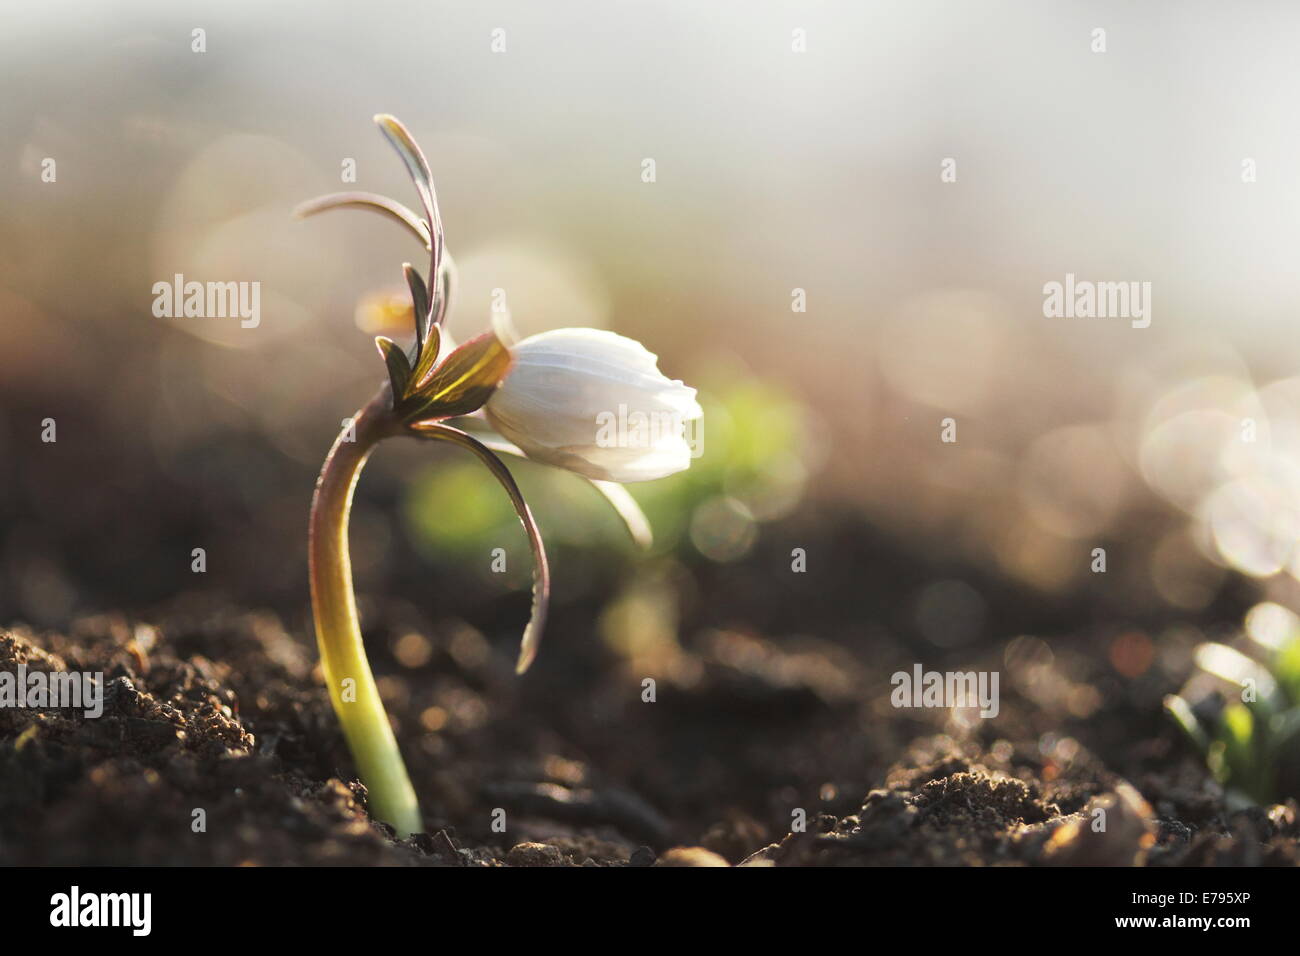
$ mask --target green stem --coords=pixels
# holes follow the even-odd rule
[[[348,543],[348,516],[355,486],[367,458],[381,439],[399,433],[390,412],[389,394],[386,387],[354,417],[351,427],[343,429],[326,459],[313,498],[309,529],[309,555],[312,602],[319,650],[329,695],[368,795],[371,815],[393,826],[401,838],[424,830],[418,803],[377,689],[362,642],[353,589]]]

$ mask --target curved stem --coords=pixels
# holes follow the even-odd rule
[[[312,603],[318,644],[329,695],[368,795],[371,815],[395,827],[400,838],[424,830],[418,804],[367,660],[361,636],[353,589],[348,543],[348,517],[353,494],[360,472],[376,444],[383,438],[396,433],[387,386],[354,417],[335,442],[323,466],[313,499],[309,529],[309,556]]]

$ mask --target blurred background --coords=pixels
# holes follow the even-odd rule
[[[401,117],[429,155],[462,285],[448,328],[459,342],[487,326],[493,289],[503,289],[522,334],[559,326],[603,326],[645,341],[667,374],[699,387],[705,411],[704,455],[687,474],[632,489],[656,526],[654,554],[638,557],[603,504],[580,480],[522,464],[515,468],[551,546],[559,611],[546,652],[638,662],[743,632],[786,649],[809,639],[828,681],[854,681],[881,647],[930,661],[1011,640],[1003,662],[1041,661],[1054,639],[1074,634],[1120,678],[1137,678],[1171,647],[1173,674],[1197,636],[1234,621],[1263,594],[1292,607],[1300,559],[1300,284],[1300,136],[1293,37],[1300,11],[1280,4],[799,3],[80,3],[51,1],[0,12],[0,485],[0,621],[56,629],[89,612],[147,615],[191,591],[238,609],[270,609],[308,638],[305,526],[314,477],[341,421],[370,397],[384,373],[357,305],[401,283],[401,262],[424,257],[404,231],[376,217],[346,211],[299,223],[289,212],[307,197],[353,187],[416,203],[404,171],[370,121],[381,110]],[[395,441],[378,452],[363,478],[353,521],[354,565],[365,613],[412,623],[391,633],[398,666],[423,667],[428,621],[459,621],[507,661],[527,611],[527,541],[494,481],[458,452]],[[260,281],[262,320],[154,317],[152,284],[180,274],[197,281]],[[1152,283],[1151,320],[1044,318],[1043,285],[1065,278]],[[1065,694],[1076,717],[1092,715],[1097,694]],[[491,548],[507,548],[510,573],[490,573]],[[792,549],[806,549],[807,572],[791,572]],[[195,547],[207,550],[205,575],[190,570]],[[1107,573],[1093,573],[1094,548],[1106,548]],[[56,420],[57,442],[42,442],[44,419]]]

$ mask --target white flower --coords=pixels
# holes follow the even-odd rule
[[[483,410],[498,432],[535,460],[562,467],[594,479],[625,483],[656,479],[688,468],[693,454],[685,432],[702,414],[694,389],[664,376],[657,367],[657,357],[637,341],[608,331],[584,328],[551,330],[528,338],[511,347],[513,366]]]

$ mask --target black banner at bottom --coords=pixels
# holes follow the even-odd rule
[[[202,940],[215,944],[281,940],[292,945],[389,940],[396,925],[414,931],[446,932],[459,925],[501,943],[517,932],[522,946],[533,932],[566,929],[594,942],[616,929],[631,934],[690,926],[692,935],[714,929],[729,941],[786,924],[791,928],[849,917],[856,933],[917,931],[918,942],[944,927],[966,938],[976,930],[994,944],[1002,934],[1018,940],[1193,933],[1228,941],[1240,933],[1282,930],[1296,897],[1296,873],[1277,869],[844,869],[699,877],[575,867],[567,870],[377,869],[3,869],[6,940],[77,935],[80,941]]]

